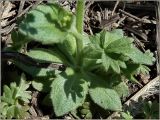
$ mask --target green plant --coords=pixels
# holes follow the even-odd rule
[[[92,117],[92,113],[90,109],[90,103],[88,102],[84,102],[81,107],[79,111],[80,111],[81,117],[87,119],[91,119]]]
[[[142,110],[144,115],[144,118],[147,119],[159,119],[159,103],[158,103],[155,101],[151,102],[153,101],[144,101]]]
[[[130,113],[129,111],[125,112],[122,112],[120,113],[121,117],[121,119],[130,120],[134,119],[133,118],[133,117]]]
[[[24,76],[25,78],[24,74],[23,74],[20,81],[20,84],[17,86],[15,82],[10,83],[10,87],[9,87],[6,85],[4,85],[3,90],[3,95],[1,97],[1,102],[0,104],[1,108],[0,110],[1,114],[1,118],[5,119],[5,118],[9,119],[13,118],[20,119],[29,117],[29,113],[27,111],[29,110],[29,106],[28,105],[29,101],[31,98],[31,91],[27,91],[28,88],[30,84],[30,82],[26,82]]]
[[[128,93],[128,89],[125,83],[125,78],[137,82],[134,76],[140,68],[142,66],[148,65],[152,65],[153,61],[153,55],[149,52],[143,53],[136,48],[133,44],[133,40],[123,35],[123,31],[119,29],[110,32],[103,30],[95,35],[90,36],[82,31],[84,12],[79,10],[84,7],[84,2],[83,0],[79,2],[76,16],[60,7],[59,5],[55,4],[40,5],[35,9],[30,11],[24,19],[19,25],[19,31],[12,34],[17,36],[20,35],[26,36],[21,39],[18,39],[22,46],[25,44],[34,40],[48,47],[47,49],[43,48],[35,48],[30,50],[27,54],[38,61],[42,61],[43,60],[53,62],[57,62],[65,64],[67,67],[66,71],[61,72],[54,70],[45,69],[37,68],[32,66],[28,66],[22,63],[14,61],[16,65],[37,79],[37,77],[43,77],[43,80],[47,82],[48,78],[54,78],[50,86],[49,96],[52,102],[56,116],[61,116],[75,109],[83,104],[87,95],[90,95],[91,99],[97,104],[103,108],[114,111],[121,111],[122,107],[120,97],[124,96]],[[17,42],[13,43],[13,49],[19,43]],[[81,18],[83,19],[76,19]]]

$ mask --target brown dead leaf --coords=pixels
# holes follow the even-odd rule
[[[2,8],[1,21],[1,25],[2,27],[6,26],[7,22],[8,22],[8,18],[16,14],[15,10],[11,10],[16,6],[12,4],[11,1],[5,1],[1,3]]]

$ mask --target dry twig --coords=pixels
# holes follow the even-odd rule
[[[142,19],[139,18],[123,10],[119,9],[119,13],[120,12],[136,20],[140,22],[142,22]]]
[[[119,0],[117,0],[113,10],[111,14],[113,16],[116,9],[119,3]]]

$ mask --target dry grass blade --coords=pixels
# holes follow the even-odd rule
[[[2,9],[2,14],[1,19],[4,19],[9,17],[13,15],[14,13],[15,15],[15,11],[11,11],[11,10],[14,6],[11,2],[7,1],[6,2],[5,0],[4,5]]]
[[[109,19],[107,20],[102,20],[101,25],[100,25],[102,28],[107,27],[110,25],[112,25],[112,23],[116,22],[119,18],[120,20],[120,16],[117,14],[113,16]]]
[[[111,15],[113,16],[116,9],[119,3],[119,0],[117,0],[113,10]]]
[[[2,9],[1,14],[1,19],[0,17],[1,23],[0,22],[1,26],[1,27],[5,27],[7,25],[8,19],[9,18],[15,15],[16,14],[15,10],[11,10],[15,7],[10,1],[4,1],[6,2],[1,2],[1,9],[2,7],[1,11]]]
[[[139,18],[123,10],[119,9],[119,13],[120,12],[128,16],[129,17],[130,17],[140,22],[142,22],[142,19]]]
[[[158,65],[157,63],[158,70],[157,68],[158,75],[160,75],[160,3],[157,3],[157,8],[156,15],[158,19],[157,25],[157,29],[156,40],[158,53],[157,58],[158,58],[157,61]]]
[[[18,15],[22,12],[25,2],[26,1],[20,1],[20,7],[19,5]]]
[[[137,35],[146,41],[147,41],[148,38],[147,35],[131,27],[126,25],[124,28],[125,29]]]

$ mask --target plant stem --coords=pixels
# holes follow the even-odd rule
[[[86,0],[78,0],[77,2],[76,15],[76,27],[78,31],[78,32],[83,33],[83,25],[84,15],[85,1]]]
[[[82,36],[83,32],[83,27],[84,13],[85,4],[85,0],[79,0],[77,1],[76,16],[76,26],[78,33],[80,33]],[[76,33],[74,34],[76,38],[77,49],[77,53],[76,57],[77,61],[77,65],[80,65],[81,57],[81,52],[83,48],[83,37],[81,37],[77,34]]]
[[[83,48],[83,40],[82,42],[83,38],[83,35],[77,32],[72,32],[72,33],[76,39],[77,52],[76,57],[76,61],[78,62],[76,62],[78,66],[81,65],[81,52]]]

